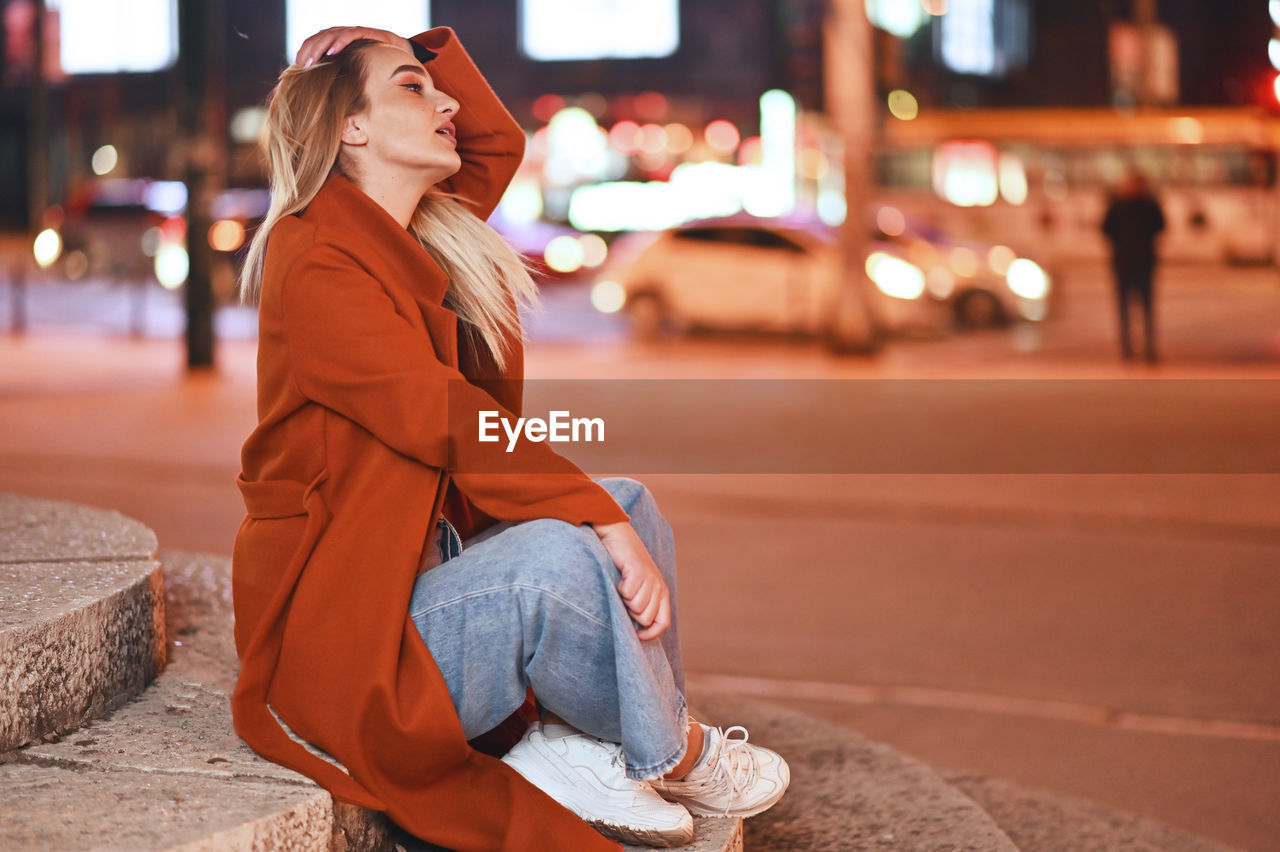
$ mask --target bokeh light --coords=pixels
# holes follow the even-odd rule
[[[597,234],[583,234],[578,239],[582,252],[582,266],[589,268],[597,268],[604,263],[608,255],[608,244]]]
[[[763,143],[761,137],[755,136],[742,141],[739,148],[738,157],[739,164],[745,166],[759,166],[763,162],[764,156]]]
[[[686,125],[679,123],[672,123],[664,126],[667,137],[667,152],[677,155],[687,152],[693,144],[693,133]]]
[[[167,242],[157,253],[154,263],[154,269],[156,277],[160,284],[167,289],[175,289],[179,287],[186,281],[189,271],[189,260],[188,253],[182,245]]]
[[[951,251],[949,260],[952,271],[958,276],[971,279],[978,271],[979,267],[977,257],[973,250],[967,247],[959,246]]]
[[[919,105],[917,99],[910,92],[900,89],[895,89],[888,94],[887,102],[890,113],[897,119],[907,121],[915,119],[919,112]]]
[[[533,103],[531,110],[536,119],[543,122],[550,122],[555,115],[567,105],[564,98],[558,95],[549,93],[539,96]]]
[[[873,252],[868,258],[865,265],[867,274],[881,292],[892,297],[907,300],[918,299],[925,291],[926,283],[924,274],[920,269],[906,261],[882,252]]]
[[[91,161],[92,170],[96,175],[103,176],[108,174],[117,167],[119,159],[117,149],[112,145],[105,145],[98,148],[92,156]]]
[[[225,219],[215,222],[210,228],[208,234],[209,245],[216,251],[227,252],[233,252],[243,244],[245,236],[245,229],[239,221],[232,219]]]
[[[988,251],[988,263],[993,271],[997,274],[1002,276],[1006,274],[1017,257],[1015,252],[1007,246],[1001,245],[995,245]]]
[[[500,210],[505,220],[517,224],[527,225],[537,221],[543,215],[544,203],[540,186],[537,180],[525,177],[517,177],[509,185],[500,203]]]
[[[1049,278],[1042,268],[1032,260],[1025,258],[1019,258],[1010,265],[1007,275],[1007,281],[1010,288],[1017,295],[1030,300],[1044,299],[1049,293]]]
[[[876,212],[876,224],[880,231],[891,237],[900,236],[905,231],[906,223],[905,216],[898,208],[890,206],[883,206]]]
[[[732,122],[722,119],[717,119],[709,123],[704,130],[704,137],[709,147],[718,153],[725,154],[731,153],[738,147],[741,137],[737,128]]]
[[[583,245],[574,237],[569,235],[561,235],[550,239],[544,250],[544,259],[548,267],[557,272],[564,273],[572,273],[583,267],[584,255]]]
[[[955,286],[955,279],[950,270],[943,266],[933,266],[926,275],[926,286],[931,295],[939,299],[946,299],[953,293]]]
[[[639,149],[645,153],[653,155],[663,153],[667,147],[667,135],[665,130],[661,125],[649,123],[640,127],[641,131]]]
[[[62,240],[57,231],[52,229],[45,229],[38,234],[33,243],[33,253],[36,263],[42,268],[47,268],[56,262],[62,251]]]
[[[626,301],[626,291],[620,283],[610,280],[601,280],[594,285],[590,292],[590,300],[593,307],[603,313],[615,313],[622,309]]]
[[[140,240],[140,248],[144,255],[148,257],[155,257],[160,247],[162,235],[161,230],[158,226],[152,226],[144,231]]]
[[[615,123],[609,132],[610,144],[622,154],[630,156],[639,151],[643,140],[643,133],[639,124],[630,120],[625,120]]]

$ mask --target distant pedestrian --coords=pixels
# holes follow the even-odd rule
[[[1153,279],[1157,258],[1155,246],[1156,237],[1165,229],[1165,219],[1157,201],[1148,188],[1143,176],[1136,171],[1130,171],[1126,175],[1118,193],[1110,202],[1101,228],[1111,244],[1113,268],[1119,313],[1121,351],[1125,360],[1135,357],[1130,335],[1129,305],[1136,297],[1141,301],[1144,323],[1144,352],[1146,360],[1153,363],[1157,360],[1153,303]]]

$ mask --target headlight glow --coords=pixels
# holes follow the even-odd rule
[[[574,236],[562,235],[553,238],[549,241],[544,250],[544,259],[548,267],[557,272],[570,273],[577,271],[583,266],[584,256],[584,250],[582,245]]]
[[[156,255],[154,262],[154,269],[156,277],[160,284],[167,289],[175,289],[180,286],[186,281],[189,270],[189,258],[186,249],[181,245],[171,243],[161,247]]]
[[[1006,278],[1008,286],[1013,293],[1023,298],[1033,300],[1044,299],[1049,292],[1050,284],[1048,276],[1038,264],[1028,258],[1020,258],[1011,262]]]
[[[919,298],[925,292],[926,282],[924,273],[917,267],[905,261],[882,252],[874,252],[868,258],[866,265],[867,274],[881,292],[891,297],[908,300]]]
[[[38,265],[42,268],[47,268],[55,262],[62,253],[62,241],[57,231],[53,229],[45,229],[38,234],[33,243],[33,255]]]

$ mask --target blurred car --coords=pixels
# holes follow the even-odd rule
[[[835,231],[822,225],[738,216],[689,223],[649,236],[627,236],[616,242],[592,292],[592,302],[602,311],[626,310],[638,335],[650,338],[686,328],[739,329],[813,334],[839,339],[844,334],[836,325],[847,322],[840,250]],[[885,217],[878,208],[866,262],[867,286],[862,301],[875,328],[889,332],[940,332],[956,325],[992,325],[1016,318],[1038,320],[1046,315],[1049,280],[1039,265],[1004,248],[956,242],[908,223],[897,210]]]
[[[151,277],[154,258],[166,242],[181,242],[183,229],[172,217],[185,205],[185,187],[179,184],[181,199],[174,210],[163,209],[168,184],[132,179],[103,179],[82,184],[67,200],[65,207],[55,207],[45,216],[48,227],[41,235],[48,246],[56,245],[57,254],[42,265],[53,268],[68,280],[92,279],[96,280],[137,281]],[[50,231],[58,237],[56,241],[48,235]],[[50,253],[45,253],[43,260],[50,259]]]
[[[992,327],[1022,320],[1041,321],[1047,317],[1051,283],[1050,276],[1040,264],[1029,258],[1020,256],[1009,246],[953,239],[935,228],[909,218],[892,206],[873,207],[871,249],[868,256],[867,274],[880,290],[885,290],[885,282],[878,280],[878,252],[904,260],[924,274],[925,295],[947,306],[951,323],[962,328]]]
[[[181,182],[130,178],[97,180],[83,184],[68,199],[65,205],[52,208],[45,214],[45,227],[38,235],[33,249],[37,263],[67,281],[87,280],[141,283],[154,279],[169,288],[180,286],[187,277],[187,190]],[[270,194],[264,189],[225,189],[213,199],[210,209],[212,224],[206,237],[213,251],[212,273],[218,298],[229,298],[235,286],[235,273],[253,229],[266,213]]]

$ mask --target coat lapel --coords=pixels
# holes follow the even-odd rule
[[[401,314],[417,325],[426,326],[439,360],[451,366],[458,367],[457,315],[442,304],[448,285],[447,275],[424,248],[380,206],[341,173],[329,177],[301,218],[323,224],[318,235],[353,257],[383,286]]]

